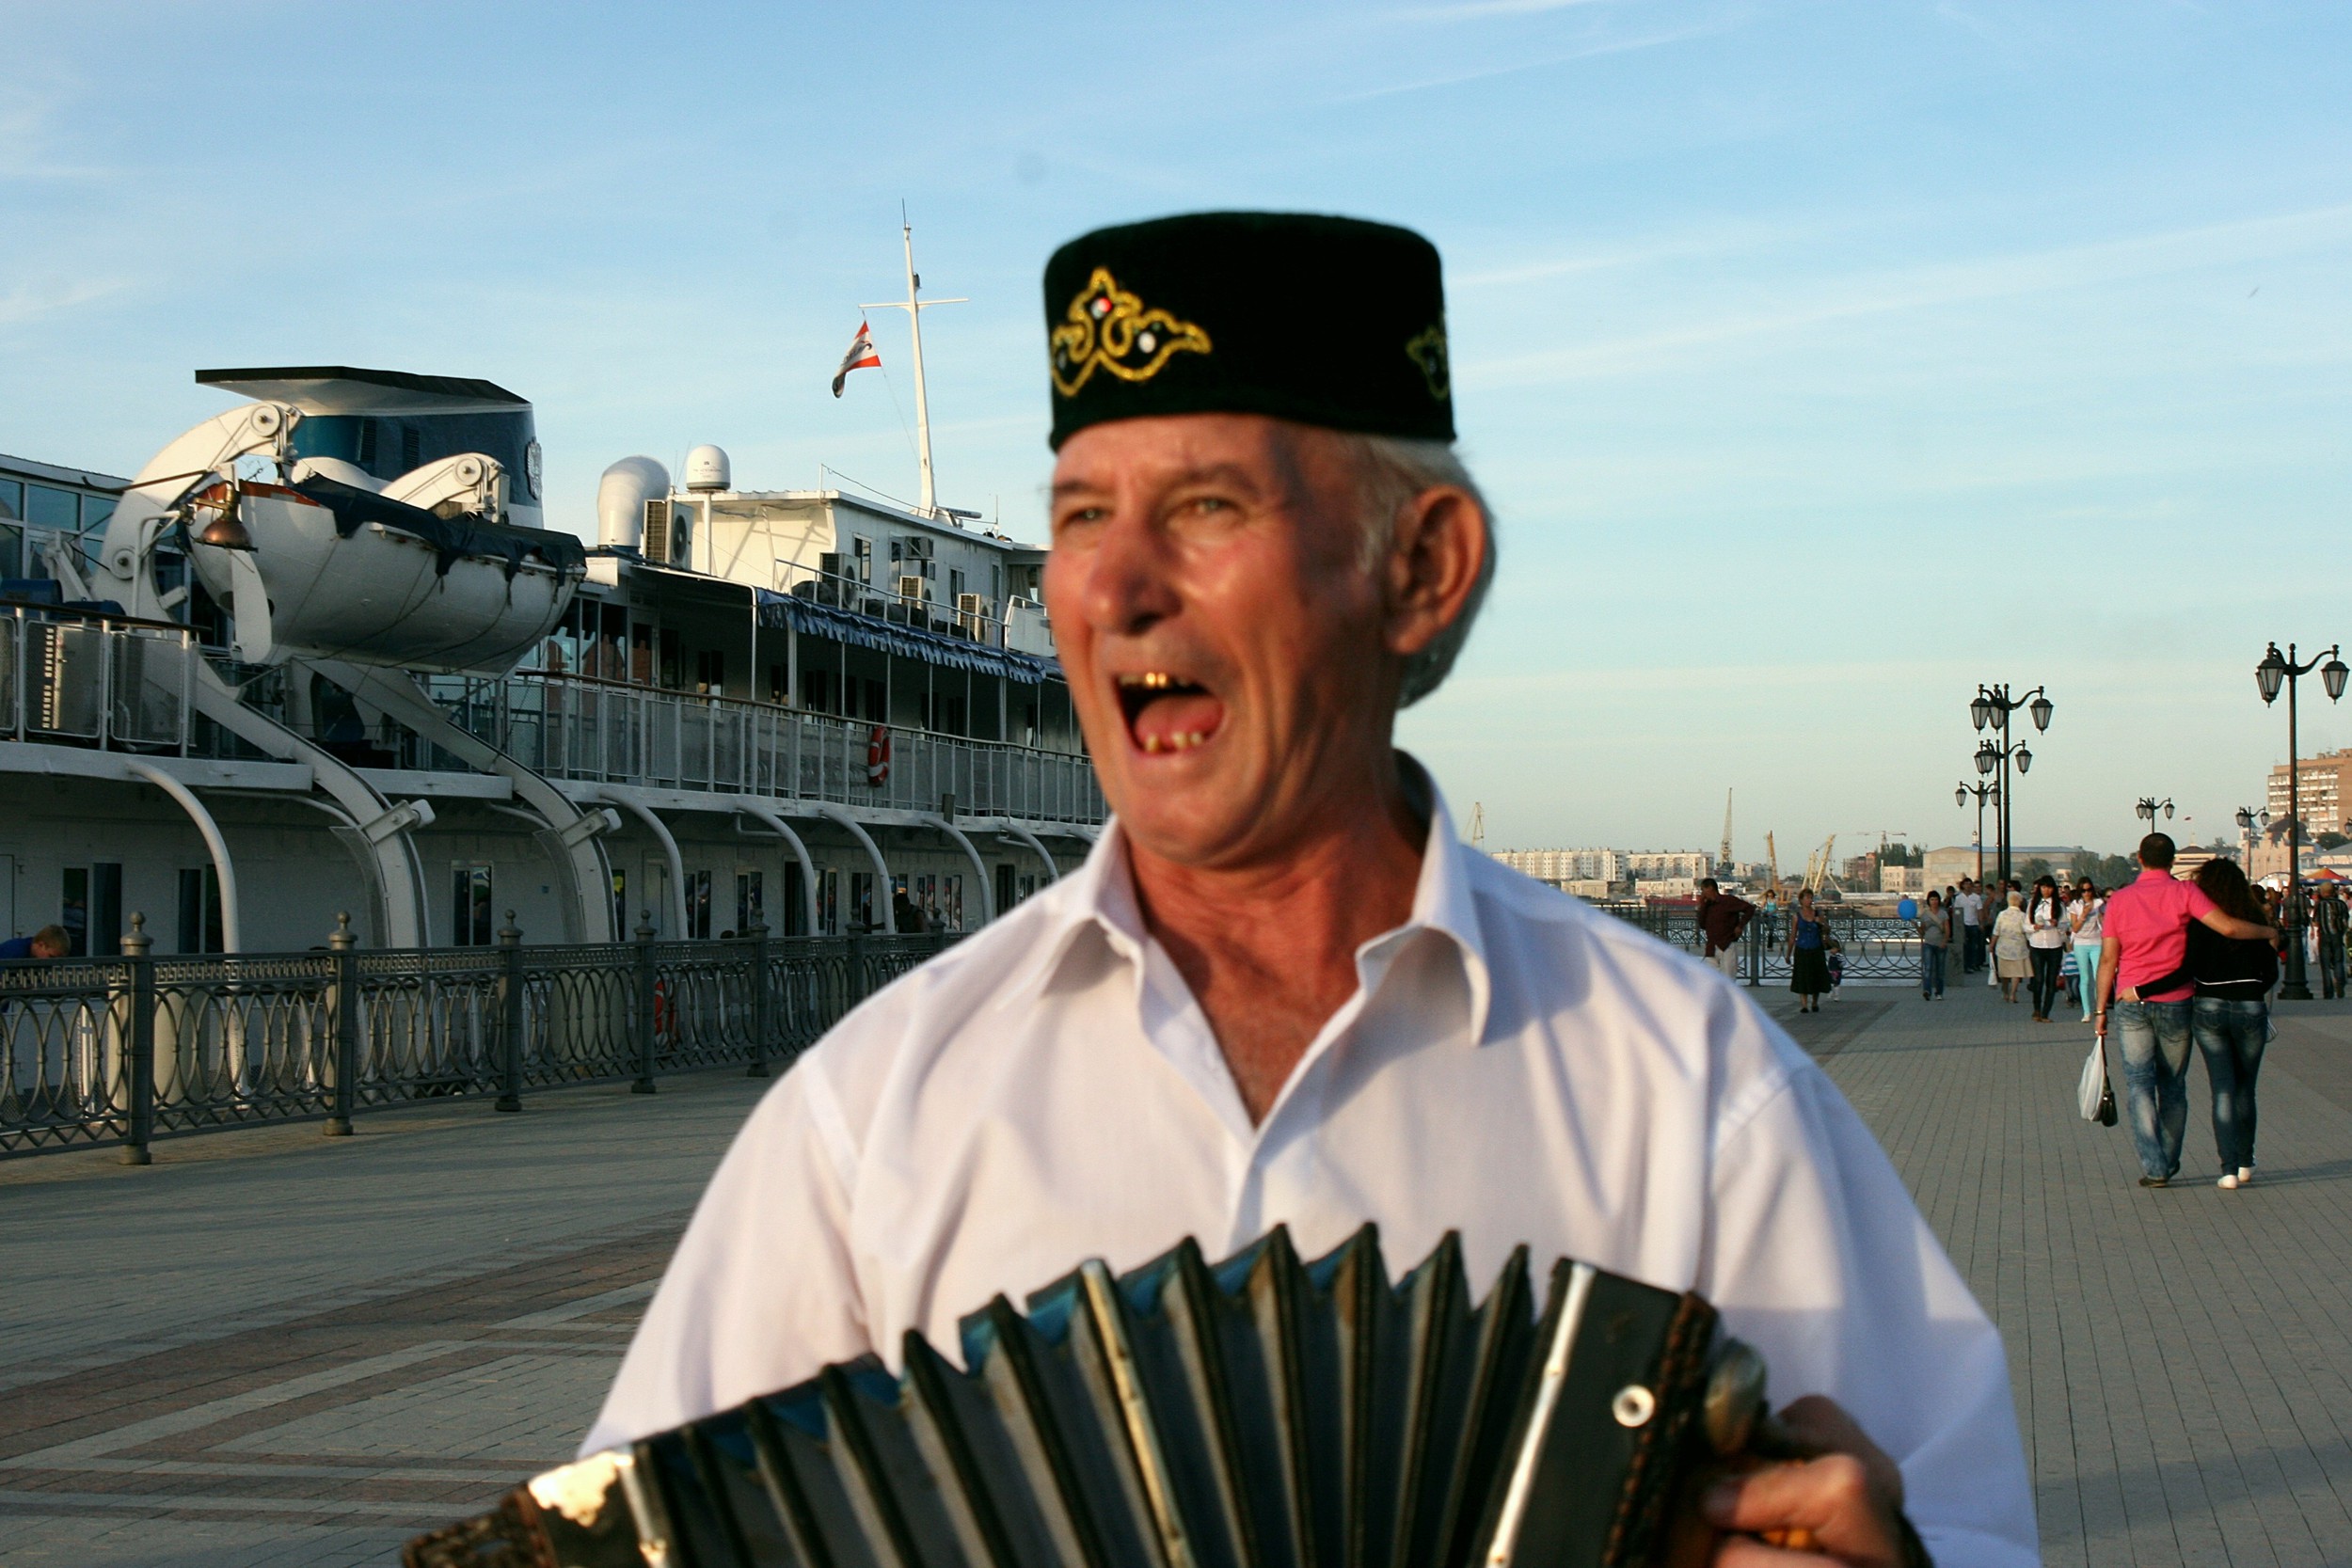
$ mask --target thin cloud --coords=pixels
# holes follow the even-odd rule
[[[1685,352],[1856,319],[2045,293],[2171,273],[2352,240],[2352,203],[2166,231],[2123,239],[1835,280],[1809,303],[1587,345],[1456,365],[1457,377],[1484,387],[1517,386],[1653,369],[1660,359]]]
[[[1725,31],[1725,24],[1717,24],[1604,42],[1549,56],[1380,87],[1327,99],[1326,104],[1354,103],[1515,75],[1603,56],[1624,54],[1679,42]]]
[[[15,326],[72,309],[123,291],[130,286],[127,280],[119,278],[87,278],[70,282],[55,279],[19,285],[0,294],[0,326]]]
[[[1390,13],[1394,20],[1412,22],[1443,23],[1476,21],[1491,17],[1537,15],[1597,5],[1619,3],[1619,0],[1467,0],[1464,4],[1407,8]]]

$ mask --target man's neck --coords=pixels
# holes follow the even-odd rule
[[[1411,913],[1428,828],[1412,808],[1401,784],[1391,782],[1384,798],[1336,813],[1266,863],[1215,869],[1183,866],[1129,845],[1129,863],[1143,921],[1182,974],[1213,1029],[1251,1122],[1262,1122],[1318,1031],[1357,990],[1356,953],[1363,943],[1404,924]]]

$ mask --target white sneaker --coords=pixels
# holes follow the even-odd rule
[[[2223,1190],[2236,1190],[2241,1184],[2240,1179],[2235,1174],[2226,1173],[2219,1177],[2217,1185]]]
[[[2250,1184],[2254,1179],[2254,1169],[2251,1165],[2239,1167],[2236,1173],[2236,1185],[2243,1187]]]

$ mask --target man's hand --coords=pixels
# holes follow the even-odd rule
[[[1708,1523],[1724,1531],[1712,1560],[1715,1568],[1822,1568],[1835,1564],[1861,1568],[1915,1568],[1915,1536],[1902,1521],[1903,1482],[1899,1470],[1837,1403],[1822,1396],[1806,1396],[1786,1408],[1779,1418],[1789,1438],[1820,1457],[1794,1463],[1778,1463],[1722,1479],[1702,1495],[1701,1512]]]

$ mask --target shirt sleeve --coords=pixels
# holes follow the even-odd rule
[[[580,1448],[582,1455],[612,1448],[803,1381],[831,1362],[852,1358],[871,1349],[847,1241],[849,1148],[833,1090],[816,1056],[806,1056],[783,1077],[749,1117],[706,1190],[623,1362],[599,1416]]]
[[[2194,882],[2185,882],[2186,905],[2190,919],[2201,920],[2207,914],[2215,911],[2217,907]]]
[[[1726,1327],[1764,1354],[1775,1408],[1811,1392],[1836,1400],[1903,1470],[1908,1513],[1940,1568],[2026,1568],[2041,1561],[2036,1523],[2001,1338],[1955,1270],[1874,1138],[1828,1079],[1810,1064],[1800,1064],[1780,1090],[1719,1142],[1713,1181],[1715,1225],[1697,1289],[1722,1310]]]

